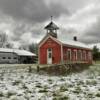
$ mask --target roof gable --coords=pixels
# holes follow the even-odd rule
[[[40,41],[39,46],[40,48],[49,38],[56,42],[60,45],[62,44],[59,40],[49,35],[47,35]]]

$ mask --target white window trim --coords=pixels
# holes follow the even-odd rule
[[[92,59],[92,55],[90,51],[88,53],[88,59],[91,60]]]
[[[67,60],[70,60],[70,62],[72,58],[72,54],[71,49],[67,49]],[[70,59],[68,59],[68,50],[70,53]]]
[[[77,50],[74,50],[74,51],[76,54],[76,58],[75,58],[77,61]]]
[[[84,58],[83,60],[86,60],[86,51],[83,51],[84,56],[83,54]]]
[[[82,50],[77,50],[77,53],[80,53],[80,62],[82,59]],[[79,61],[79,58],[78,59]]]

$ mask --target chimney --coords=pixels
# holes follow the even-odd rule
[[[75,41],[77,41],[77,36],[74,36],[73,39]]]

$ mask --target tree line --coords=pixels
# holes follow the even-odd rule
[[[100,51],[98,47],[96,46],[94,46],[92,51],[93,57],[94,62],[95,61],[99,61],[100,59]]]

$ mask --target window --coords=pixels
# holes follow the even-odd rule
[[[47,53],[48,51],[48,58],[52,58],[52,48],[48,48]]]
[[[14,59],[17,59],[17,57],[14,57]]]
[[[77,60],[77,50],[74,50],[73,53],[73,59],[76,60]]]
[[[86,51],[83,51],[83,60],[86,60]]]
[[[91,52],[88,52],[88,59],[91,60],[92,59],[92,55]]]
[[[83,60],[82,59],[82,51],[80,50],[78,50],[77,55],[79,61]]]
[[[71,49],[68,49],[67,52],[67,60],[71,60]]]
[[[50,48],[48,48],[48,51],[52,51],[52,49]]]
[[[6,59],[6,57],[3,57],[1,58]]]
[[[52,56],[50,52],[48,56],[49,56],[50,59]]]
[[[11,59],[11,57],[8,57],[8,59]]]

